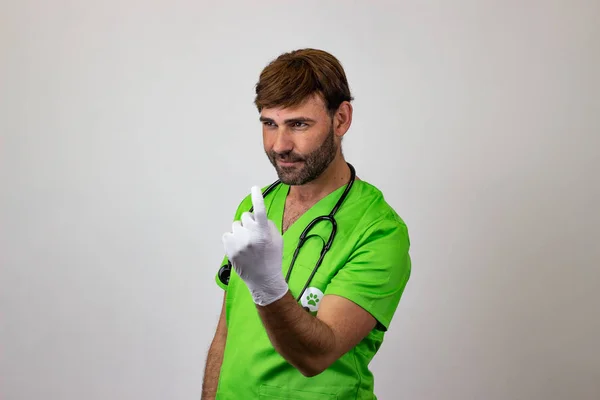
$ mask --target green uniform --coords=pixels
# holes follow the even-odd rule
[[[320,300],[324,295],[333,294],[347,298],[371,313],[378,321],[377,326],[356,346],[331,365],[327,370],[314,377],[305,377],[275,350],[267,335],[247,286],[233,269],[227,286],[216,276],[216,283],[227,291],[226,304],[227,339],[217,392],[217,400],[276,399],[374,399],[374,378],[368,366],[381,344],[410,275],[409,238],[406,225],[393,209],[387,204],[379,190],[367,182],[357,180],[336,215],[337,233],[332,246],[304,294],[300,303],[316,316]],[[305,284],[331,231],[331,223],[321,221],[310,231],[312,236],[301,249],[288,282],[292,296],[297,297]],[[316,217],[329,214],[344,190],[344,185],[321,200],[299,218],[284,234],[282,271],[285,277],[300,235],[308,223]],[[281,184],[264,198],[268,217],[281,229],[284,207],[289,186]],[[241,203],[236,212],[235,221],[253,206],[249,195]]]

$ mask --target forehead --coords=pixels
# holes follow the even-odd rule
[[[327,111],[323,99],[319,95],[314,95],[309,97],[298,105],[290,107],[283,107],[263,108],[261,112],[261,117],[270,118],[274,120],[300,116],[307,117],[311,117],[315,119],[327,116]]]

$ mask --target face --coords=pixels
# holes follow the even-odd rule
[[[319,177],[327,168],[337,155],[339,144],[334,129],[334,123],[326,108],[322,99],[318,96],[314,96],[299,106],[291,108],[279,108],[263,109],[260,118],[263,124],[263,140],[266,154],[275,168],[279,178],[284,183],[290,185],[302,185],[310,182]]]

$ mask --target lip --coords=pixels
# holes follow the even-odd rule
[[[289,167],[294,166],[301,163],[301,161],[290,162],[278,161],[278,164],[283,167]]]

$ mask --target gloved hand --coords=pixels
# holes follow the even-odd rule
[[[251,190],[252,201],[255,213],[244,212],[241,217],[241,221],[234,221],[231,232],[225,233],[222,238],[226,253],[236,272],[246,284],[250,291],[255,303],[261,306],[267,305],[283,297],[288,292],[288,286],[283,276],[282,265],[283,238],[275,224],[267,218],[263,197],[259,187],[254,186]]]

